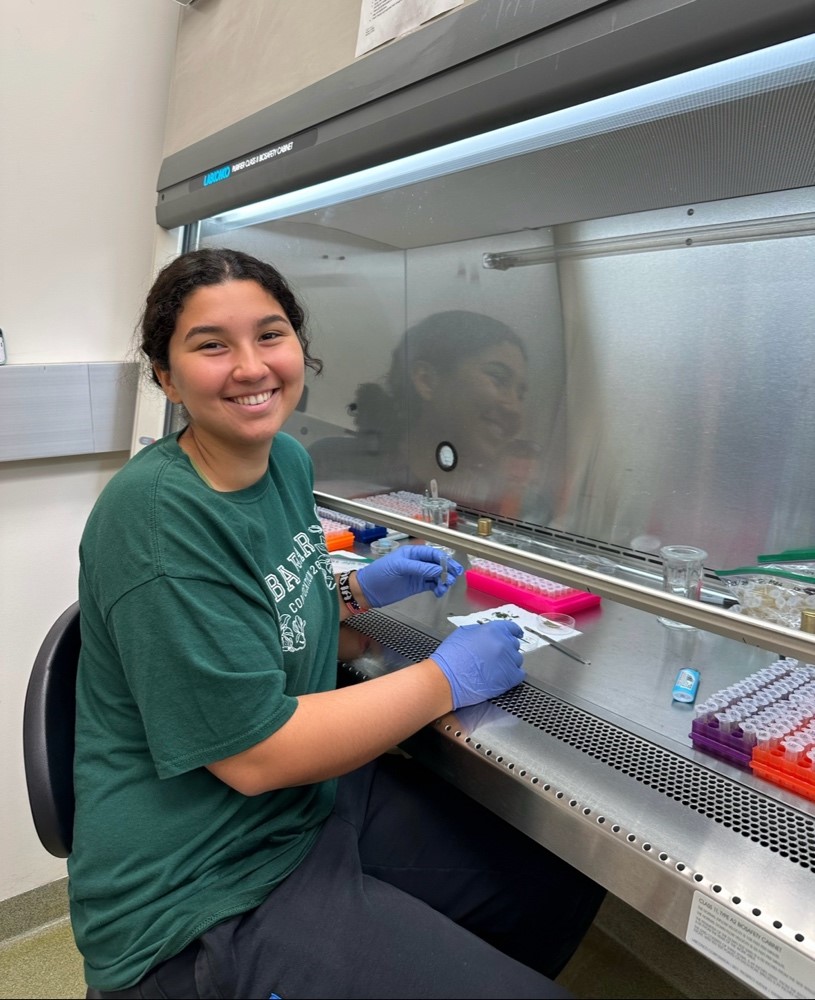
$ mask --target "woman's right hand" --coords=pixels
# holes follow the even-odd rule
[[[523,635],[522,629],[515,622],[495,620],[487,623],[462,626],[444,640],[430,657],[440,668],[449,682],[452,692],[454,710],[478,703],[499,695],[524,681],[523,657],[520,651],[520,640]]]
[[[371,760],[451,710],[483,702],[520,683],[525,677],[519,645],[522,630],[509,620],[492,622],[461,627],[442,642],[430,657],[359,684],[351,684],[298,697],[296,710],[282,726],[257,744],[206,766],[214,775],[243,795],[257,795],[273,790],[335,778]]]

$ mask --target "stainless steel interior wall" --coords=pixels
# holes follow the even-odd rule
[[[243,247],[277,263],[305,298],[324,375],[309,379],[307,397],[287,427],[313,452],[319,489],[350,498],[398,488],[422,493],[436,477],[439,491],[462,506],[595,543],[653,553],[663,544],[691,544],[706,549],[709,569],[753,565],[759,554],[815,545],[809,498],[815,423],[808,333],[815,323],[811,285],[815,255],[815,35],[560,114],[519,124],[520,140],[507,146],[507,129],[479,136],[479,148],[455,143],[433,154],[450,158],[423,173],[414,166],[352,196],[344,189],[277,210],[272,203],[199,223],[201,242]],[[442,442],[452,456],[452,468],[435,462]],[[428,323],[432,328],[427,352],[416,339]]]
[[[501,320],[519,333],[528,351],[528,390],[519,438],[535,443],[539,472],[525,485],[521,520],[625,547],[652,550],[661,543],[691,543],[707,549],[714,568],[751,564],[758,554],[812,543],[809,473],[815,457],[815,399],[808,332],[815,323],[815,302],[807,292],[815,259],[815,236],[804,233],[764,238],[773,220],[813,217],[815,190],[810,188],[571,224],[531,233],[512,233],[402,250],[334,230],[283,221],[206,238],[265,255],[289,275],[309,306],[315,351],[327,362],[324,375],[310,380],[306,408],[292,417],[288,428],[309,448],[325,437],[336,460],[322,477],[326,490],[350,496],[375,488],[422,489],[408,471],[394,479],[388,455],[378,456],[381,480],[335,444],[354,438],[356,393],[361,384],[383,381],[403,333],[417,321],[441,311],[465,309]],[[483,267],[484,255],[533,247],[570,249],[542,263],[500,271]],[[682,232],[749,230],[753,235],[700,246],[642,247],[642,238],[658,243],[656,234]],[[507,485],[498,466],[477,469],[486,496],[500,496]],[[439,489],[464,505],[478,501],[438,470]],[[393,429],[410,433],[415,415],[393,409]],[[439,441],[427,438],[411,444],[429,458]]]

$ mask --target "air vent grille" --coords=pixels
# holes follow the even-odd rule
[[[495,704],[526,723],[686,807],[806,869],[815,870],[815,820],[733,781],[558,699],[526,683],[494,700]],[[374,611],[347,620],[350,625],[413,662],[426,658],[438,646],[438,640]]]

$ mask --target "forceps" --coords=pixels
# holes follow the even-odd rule
[[[547,635],[543,634],[528,626],[524,626],[524,630],[533,634],[542,639],[557,650],[565,654],[575,660],[585,665],[590,665],[590,661],[583,658],[566,646],[554,640]]]

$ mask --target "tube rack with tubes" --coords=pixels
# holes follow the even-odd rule
[[[465,578],[469,586],[536,613],[573,612],[587,609],[600,604],[600,596],[555,582],[528,572],[508,567],[494,561],[478,557],[470,557],[470,569],[465,572]]]
[[[345,524],[333,519],[319,514],[318,512],[319,519],[322,526],[326,541],[327,550],[330,552],[348,548],[353,546],[355,542],[355,537]]]
[[[403,516],[422,520],[421,507],[422,495],[414,492],[401,490],[359,498],[359,502],[364,503],[372,507],[390,511]],[[456,528],[458,517],[456,506],[452,504],[449,516],[449,528]]]
[[[760,777],[815,801],[815,666],[794,660],[781,659],[712,695],[697,706],[690,736],[695,746],[744,768],[749,768]]]
[[[382,526],[355,516],[338,512],[317,506],[317,512],[322,522],[327,520],[339,523],[352,533],[357,542],[367,543],[385,537],[388,530]]]

